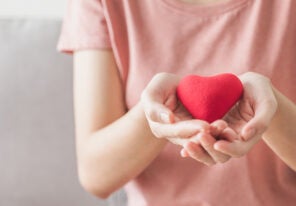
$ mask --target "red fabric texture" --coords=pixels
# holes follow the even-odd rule
[[[236,75],[228,73],[224,73],[217,75],[208,77],[195,75],[189,75],[184,77],[180,82],[177,89],[177,94],[179,99],[185,107],[190,113],[194,118],[204,120],[208,122],[212,122],[223,117],[235,104],[239,100],[243,93],[243,87],[241,82]]]

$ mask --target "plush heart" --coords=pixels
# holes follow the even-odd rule
[[[243,92],[243,87],[241,82],[238,77],[232,74],[228,73],[224,73],[215,76],[205,77],[204,76],[192,75],[185,76],[180,82],[177,88],[177,95],[179,99],[185,107],[194,118],[204,120],[211,123],[212,122],[223,117],[235,104],[241,97]]]

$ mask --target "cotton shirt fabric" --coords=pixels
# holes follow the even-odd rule
[[[207,76],[227,72],[233,73],[238,75],[250,71],[260,73],[270,78],[274,86],[294,102],[296,101],[296,0],[227,0],[207,5],[202,5],[186,3],[179,0],[70,0],[58,46],[59,50],[70,53],[77,50],[100,49],[112,49],[114,54],[125,92],[126,105],[130,109],[139,101],[141,93],[147,84],[156,73],[163,72],[174,73],[180,75],[195,74]],[[226,163],[208,167],[189,158],[181,158],[179,154],[180,147],[169,143],[153,162],[136,178],[130,181],[125,187],[128,197],[128,206],[229,206],[235,205],[246,206],[263,206],[296,205],[296,172],[290,168],[261,140],[248,154],[241,158],[234,158]]]

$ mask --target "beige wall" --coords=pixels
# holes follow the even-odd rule
[[[1,18],[10,17],[17,17],[21,18],[24,17],[45,18],[51,18],[58,19],[62,18],[65,8],[67,0],[0,0],[0,16]]]

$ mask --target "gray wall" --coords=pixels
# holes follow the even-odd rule
[[[11,17],[15,18],[24,17],[45,18],[50,18],[61,19],[65,10],[67,2],[67,0],[0,0],[0,17]]]
[[[51,20],[25,20],[1,19],[0,25],[0,136],[0,206],[62,206],[69,205],[74,206],[125,205],[125,195],[121,192],[107,201],[102,201],[86,193],[78,183],[77,178],[75,158],[72,93],[72,57],[57,53],[55,48],[60,28],[60,22]]]

